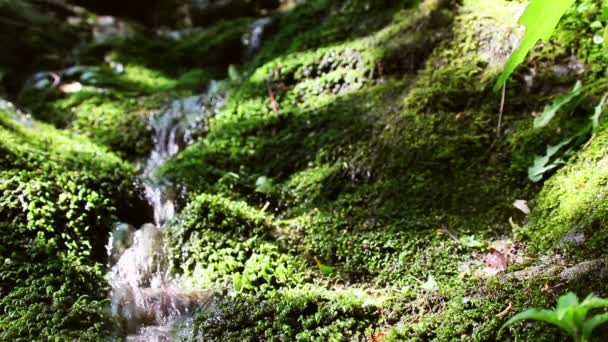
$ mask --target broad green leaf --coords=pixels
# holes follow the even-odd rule
[[[518,48],[512,54],[506,64],[502,73],[495,84],[494,89],[496,91],[502,88],[508,78],[519,64],[523,62],[528,53],[539,39],[548,40],[553,32],[563,14],[574,2],[574,0],[530,0],[529,4],[519,20],[519,23],[526,26],[526,31]]]
[[[606,322],[608,322],[608,313],[601,313],[603,314],[598,314],[590,318],[586,321],[583,323],[582,332],[582,333],[584,340],[589,340],[591,336],[592,331],[597,327],[602,324]]]
[[[582,85],[580,81],[577,81],[573,89],[567,94],[557,97],[551,104],[546,106],[541,114],[535,117],[534,122],[534,128],[540,128],[546,126],[553,118],[561,107],[569,103],[573,100],[581,95],[582,91]]]
[[[557,309],[560,310],[565,309],[569,307],[573,307],[578,306],[579,302],[579,300],[575,293],[571,292],[569,292],[564,295],[560,296],[557,303]]]
[[[566,323],[574,325],[577,324],[581,324],[585,318],[587,311],[583,309],[579,309],[579,300],[576,294],[569,292],[564,295],[560,296],[558,300],[556,309],[557,315],[559,320]]]
[[[599,119],[604,110],[605,103],[608,96],[608,94],[607,94],[602,97],[602,98],[600,102],[595,108],[594,113],[591,119],[592,123],[592,127],[594,131],[599,125]]]
[[[530,320],[528,319],[543,321],[555,325],[559,327],[568,333],[572,335],[576,332],[574,327],[566,322],[559,319],[557,313],[553,311],[544,309],[542,310],[532,308],[517,314],[508,320],[503,326],[503,328],[516,322],[523,320]]]

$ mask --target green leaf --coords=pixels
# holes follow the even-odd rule
[[[582,333],[584,340],[589,340],[591,336],[592,331],[598,326],[608,321],[608,313],[601,313],[603,314],[598,314],[590,318],[586,321],[584,323],[583,322]]]
[[[540,128],[546,126],[553,118],[561,107],[569,103],[574,99],[578,97],[582,92],[582,85],[580,81],[577,81],[573,89],[569,93],[562,96],[557,97],[550,105],[545,106],[543,112],[534,119],[534,128]]]
[[[329,276],[334,272],[334,268],[332,267],[321,263],[319,259],[316,257],[314,257],[314,259],[319,269],[324,275]]]
[[[608,4],[604,4],[602,8],[602,13],[600,17],[601,20],[608,21]]]
[[[574,2],[574,0],[530,0],[530,2],[519,20],[519,23],[526,26],[526,31],[518,48],[512,53],[494,87],[494,91],[501,89],[517,66],[523,62],[526,56],[536,43],[540,39],[546,40],[550,37],[562,16],[565,12]]]
[[[590,309],[594,309],[599,308],[608,307],[608,299],[601,298],[594,295],[595,294],[589,294],[585,299],[580,305],[581,306]]]
[[[599,119],[604,110],[605,103],[608,96],[608,94],[607,94],[602,97],[602,98],[600,102],[595,108],[593,116],[591,117],[592,127],[594,131],[599,125]]]
[[[559,327],[567,332],[572,335],[575,333],[575,329],[569,324],[559,319],[557,313],[553,311],[544,309],[540,310],[533,308],[527,310],[517,314],[511,318],[504,324],[502,328],[522,320],[526,320],[530,319],[534,320],[543,321],[555,325]]]
[[[559,297],[557,304],[557,310],[561,310],[565,309],[569,307],[573,307],[578,306],[579,302],[578,297],[572,292],[568,292],[568,293]]]
[[[566,139],[560,142],[559,144],[551,146],[547,146],[546,154],[543,156],[535,156],[534,160],[533,165],[528,168],[528,178],[534,182],[537,182],[541,180],[545,172],[546,172],[564,163],[563,159],[556,159],[551,163],[549,163],[552,157],[563,147],[570,143],[574,138],[573,136],[572,138]]]
[[[261,176],[256,179],[255,186],[256,187],[255,191],[258,192],[266,194],[273,192],[274,188],[274,184],[271,178],[265,176]]]

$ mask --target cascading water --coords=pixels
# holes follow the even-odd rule
[[[119,320],[121,326],[116,335],[120,339],[127,334],[127,341],[158,342],[192,338],[188,314],[196,307],[209,307],[212,299],[211,294],[204,290],[184,290],[176,286],[166,265],[163,231],[175,216],[175,194],[171,185],[166,183],[155,174],[159,167],[176,155],[182,148],[193,141],[193,135],[206,119],[217,112],[224,102],[224,97],[219,92],[222,82],[212,81],[205,95],[187,97],[173,101],[149,122],[153,131],[154,147],[144,166],[141,176],[144,186],[147,199],[154,212],[154,224],[145,224],[137,230],[126,223],[118,223],[110,236],[108,251],[111,267],[108,278],[111,289],[111,307],[113,315]],[[247,55],[250,58],[260,49],[265,28],[273,22],[270,17],[264,17],[255,21],[243,37]]]
[[[242,42],[247,48],[246,53],[248,57],[255,55],[260,49],[262,45],[263,37],[265,30],[274,20],[270,17],[263,17],[258,19],[253,23],[251,25],[249,30],[242,38]]]
[[[170,341],[176,322],[183,323],[189,312],[196,306],[208,304],[211,298],[209,292],[193,290],[182,290],[173,283],[170,272],[166,267],[164,242],[162,238],[162,231],[175,215],[175,199],[170,185],[165,183],[155,175],[155,171],[179,152],[183,147],[192,142],[192,136],[197,128],[203,125],[206,118],[212,115],[222,106],[224,99],[219,93],[221,82],[212,81],[205,95],[188,97],[174,100],[149,122],[154,134],[154,147],[146,162],[141,176],[148,201],[153,208],[155,224],[145,224],[137,230],[133,227],[124,223],[117,224],[111,235],[108,245],[108,253],[112,267],[108,275],[108,279],[111,286],[111,307],[113,315],[119,319],[121,326],[119,335],[128,334],[127,341]]]

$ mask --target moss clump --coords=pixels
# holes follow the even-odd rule
[[[332,291],[313,285],[290,289],[281,289],[270,294],[267,299],[262,299],[258,296],[245,295],[231,296],[220,296],[216,302],[219,314],[200,313],[194,316],[194,327],[195,340],[233,340],[254,341],[262,338],[272,341],[327,341],[362,340],[369,336],[370,328],[378,318],[377,308],[373,303],[373,296],[362,289],[351,289],[340,291]]]
[[[110,327],[106,314],[106,299],[108,289],[105,284],[101,267],[83,259],[69,257],[60,259],[35,245],[33,234],[24,233],[24,229],[20,229],[0,222],[0,231],[3,241],[0,245],[0,271],[2,275],[0,282],[0,339],[7,341],[30,341],[39,339],[97,341],[108,335]]]
[[[139,215],[146,212],[137,187],[133,187],[134,169],[117,157],[80,136],[70,136],[52,127],[30,119],[5,102],[0,111],[0,249],[0,340],[30,341],[34,339],[68,339],[99,340],[109,331],[104,311],[106,292],[100,263],[106,259],[105,242],[111,225],[117,218],[138,222],[147,219]]]
[[[248,206],[244,203],[232,201],[219,196],[204,194],[199,196],[184,210],[178,223],[168,231],[170,261],[176,270],[183,275],[188,286],[207,287],[227,284],[238,291],[259,291],[264,292],[271,288],[297,284],[302,277],[303,260],[281,253],[277,245],[268,239],[275,230],[270,217]]]

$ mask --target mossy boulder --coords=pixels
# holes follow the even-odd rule
[[[106,150],[95,145],[82,136],[69,135],[50,126],[36,121],[14,109],[11,104],[3,102],[0,116],[0,233],[2,237],[0,245],[0,296],[0,340],[27,341],[38,338],[97,340],[108,334],[110,327],[104,308],[107,291],[101,265],[106,259],[105,243],[112,223],[119,219],[135,222],[147,221],[147,207],[137,186],[133,187],[135,171],[131,166]]]
[[[603,256],[607,236],[605,224],[605,218],[607,214],[604,198],[607,190],[606,185],[606,168],[607,160],[606,141],[608,135],[603,126],[577,156],[546,182],[537,199],[536,207],[533,209],[529,226],[523,229],[523,234],[530,239],[532,245],[540,251],[545,251],[557,248],[582,259],[595,258]]]

